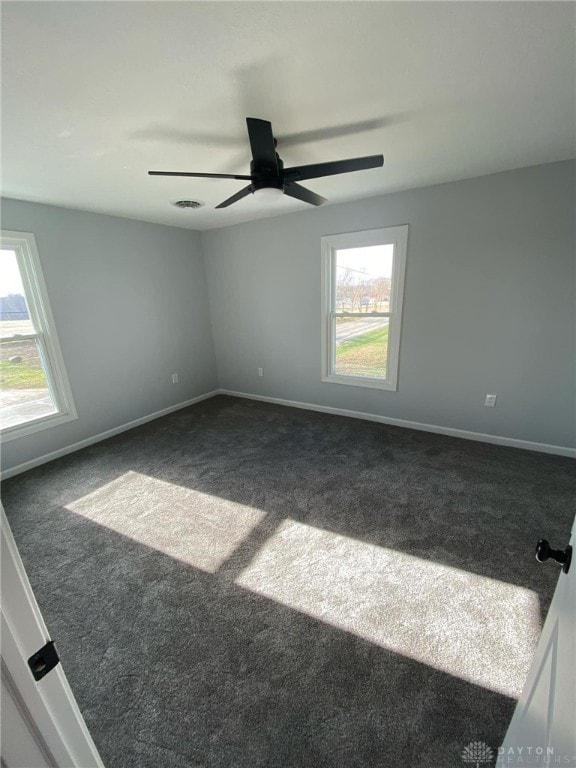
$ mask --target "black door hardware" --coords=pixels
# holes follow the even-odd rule
[[[572,548],[569,544],[565,550],[555,550],[551,548],[549,543],[545,538],[538,541],[536,548],[536,558],[539,562],[543,562],[550,558],[563,565],[562,569],[564,573],[568,573],[570,566],[572,554]]]
[[[36,681],[40,680],[54,668],[59,663],[60,659],[54,643],[51,639],[48,643],[35,653],[28,659],[28,664]]]

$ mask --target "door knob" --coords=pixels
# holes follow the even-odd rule
[[[551,558],[563,566],[562,569],[564,573],[568,573],[571,561],[572,552],[572,548],[569,544],[565,550],[556,550],[552,549],[549,543],[545,538],[538,541],[535,554],[538,561],[543,562]]]

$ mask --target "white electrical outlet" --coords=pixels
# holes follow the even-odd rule
[[[258,375],[259,377],[263,377],[263,368],[259,367],[258,370]]]
[[[171,379],[172,377],[172,382],[173,384],[177,384],[179,380],[178,375],[177,373],[173,373]]]
[[[497,398],[498,397],[494,394],[487,394],[485,398],[485,403],[483,404],[487,407],[495,407]]]

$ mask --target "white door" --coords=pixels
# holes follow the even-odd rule
[[[48,642],[50,638],[33,594],[3,508],[1,512],[1,566],[2,586],[1,631],[2,635],[1,658],[2,704],[1,755],[2,767],[10,768],[104,768],[60,664],[56,666],[41,679],[36,681],[27,660]]]
[[[576,554],[572,553],[572,561],[567,574],[551,559],[535,567],[559,568],[560,576],[525,686],[516,708],[504,741],[499,750],[497,766],[576,766]],[[575,519],[570,544],[573,548],[575,544],[576,523]],[[564,541],[560,548],[566,549]]]

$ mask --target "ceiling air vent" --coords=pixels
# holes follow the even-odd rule
[[[195,209],[202,207],[203,203],[198,201],[190,200],[179,200],[172,203],[175,207],[182,209],[190,208]]]

